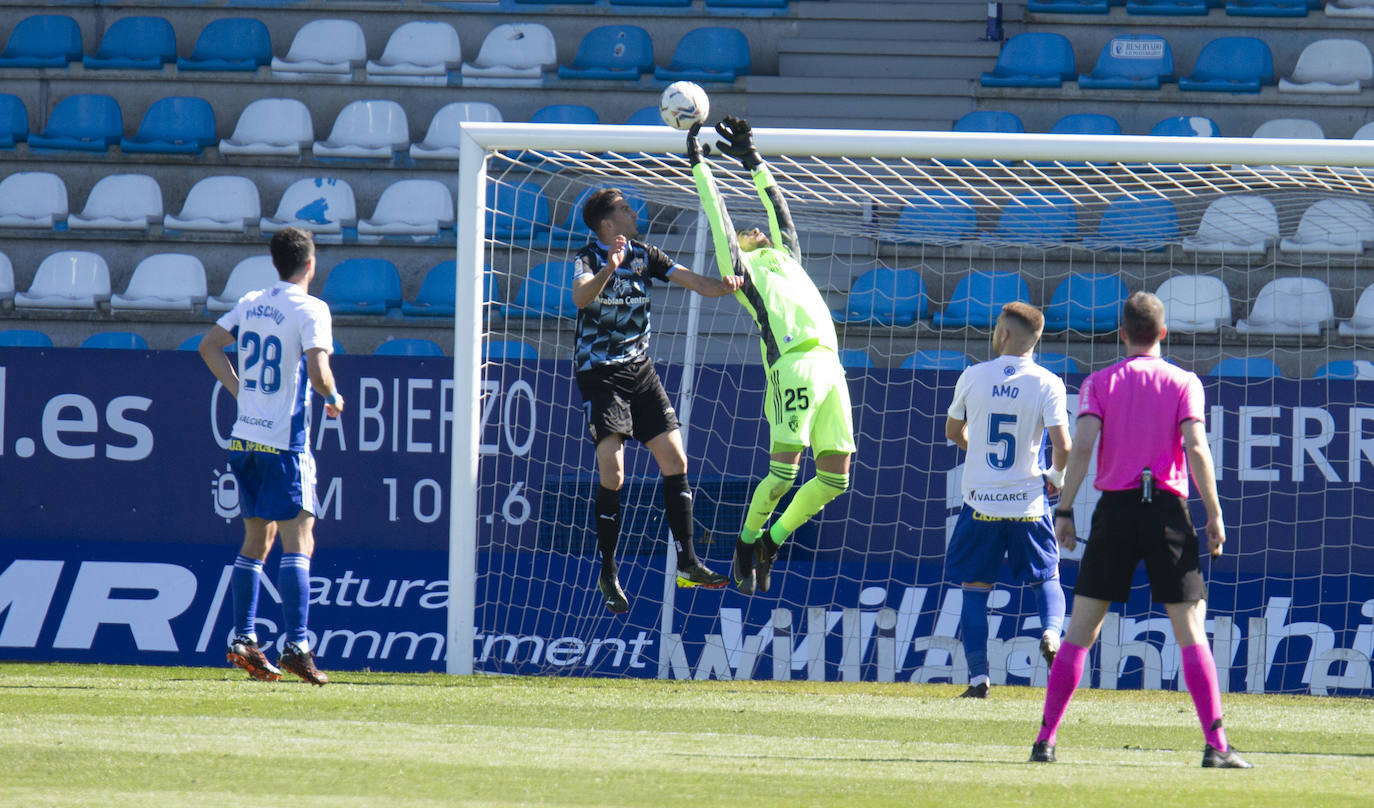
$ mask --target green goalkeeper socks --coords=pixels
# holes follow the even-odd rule
[[[771,460],[768,473],[756,487],[749,506],[741,533],[741,540],[748,544],[754,543],[762,534],[762,529],[781,499],[794,484],[799,470],[799,466]]]
[[[817,513],[828,503],[848,489],[848,475],[817,471],[816,475],[801,487],[771,529],[770,535],[774,543],[780,544],[803,523]]]

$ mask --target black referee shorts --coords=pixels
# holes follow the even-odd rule
[[[1179,603],[1205,599],[1206,587],[1200,569],[1198,536],[1193,527],[1186,500],[1166,491],[1155,491],[1152,502],[1142,502],[1139,490],[1103,492],[1092,517],[1089,537],[1073,593],[1101,600],[1123,602],[1129,599],[1134,572],[1141,560],[1145,562],[1153,603]]]
[[[646,442],[665,432],[678,429],[680,424],[652,362],[645,356],[625,364],[605,365],[576,373],[576,378],[583,400],[583,406],[593,442],[598,444],[607,436],[617,434]]]

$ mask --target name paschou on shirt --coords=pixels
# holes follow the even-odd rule
[[[678,265],[657,247],[631,239],[624,260],[598,296],[576,315],[574,360],[576,371],[582,371],[609,364],[624,364],[646,354],[651,329],[650,288],[653,279],[666,282]],[[577,253],[573,269],[573,278],[594,275],[603,269],[608,259],[607,248],[593,241]]]
[[[980,513],[996,517],[1042,516],[1046,509],[1041,459],[1045,427],[1067,425],[1066,392],[1062,379],[1028,358],[1005,356],[966,368],[959,378],[948,413],[951,418],[967,422],[968,450],[962,478],[963,502]]]
[[[282,281],[267,289],[250,292],[216,322],[227,331],[238,329],[237,360],[240,388],[237,403],[238,416],[231,433],[233,437],[288,451],[308,451],[311,411],[308,402],[310,387],[304,352],[314,348],[333,351],[331,317],[327,304],[291,283]]]

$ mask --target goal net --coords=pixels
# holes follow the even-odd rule
[[[676,588],[657,465],[642,444],[626,443],[619,569],[632,609],[623,617],[608,613],[596,588],[595,458],[573,373],[572,257],[590,236],[580,219],[581,200],[596,187],[619,187],[638,211],[641,236],[696,272],[718,272],[679,132],[653,127],[465,125],[459,199],[485,201],[460,212],[455,374],[473,404],[454,416],[449,671],[662,677],[965,682],[968,673],[958,638],[961,591],[942,576],[946,541],[959,507],[962,454],[944,438],[944,418],[960,369],[990,358],[991,324],[1004,301],[1025,299],[1045,310],[1048,325],[1036,359],[1065,377],[1073,411],[1083,376],[1124,356],[1115,329],[1123,296],[1143,288],[1163,297],[1170,317],[1165,356],[1203,377],[1229,540],[1222,560],[1203,563],[1210,591],[1208,627],[1225,690],[1369,694],[1374,639],[1374,408],[1369,407],[1374,298],[1364,299],[1374,221],[1374,144],[1355,142],[927,133],[762,130],[756,135],[801,233],[805,266],[833,307],[850,386],[858,444],[849,490],[787,541],[768,594]],[[704,299],[670,283],[653,289],[651,354],[684,426],[699,556],[725,574],[754,482],[768,469],[763,378],[756,326],[735,298]],[[1093,683],[1105,687],[1182,688],[1179,655],[1162,608],[1151,604],[1142,569],[1130,601],[1109,616],[1091,661]],[[1040,630],[1032,595],[1005,576],[992,596],[989,653],[993,684],[1043,684],[1047,671],[1037,651]],[[764,223],[750,178],[727,158],[715,157],[716,177],[736,225]],[[1080,535],[1086,536],[1096,493],[1088,483],[1075,504]],[[1082,544],[1060,564],[1070,594]],[[808,456],[798,483],[815,473]]]

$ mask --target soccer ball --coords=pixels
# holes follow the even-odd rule
[[[660,101],[660,113],[664,122],[670,126],[680,130],[689,130],[693,125],[704,122],[709,114],[709,99],[704,89],[695,83],[687,81],[676,81],[664,89]]]

